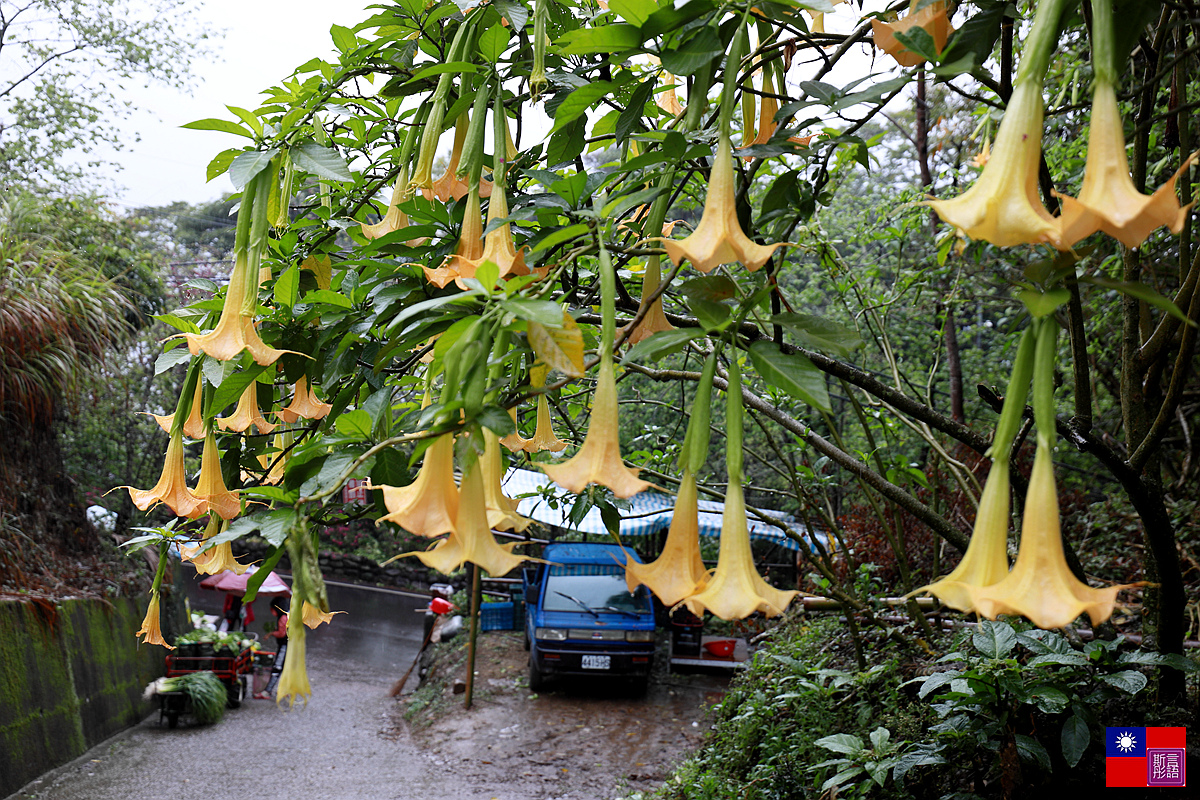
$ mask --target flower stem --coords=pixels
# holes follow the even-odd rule
[[[1054,375],[1057,340],[1059,329],[1057,322],[1051,315],[1036,322],[1038,326],[1034,367],[1032,401],[1037,432],[1038,444],[1053,448],[1056,436],[1056,422],[1054,392]]]

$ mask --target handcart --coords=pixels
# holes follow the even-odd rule
[[[228,708],[239,708],[246,694],[249,677],[253,671],[253,651],[248,647],[237,653],[215,652],[211,654],[191,655],[167,654],[166,659],[166,677],[176,677],[195,672],[211,671],[225,684],[228,695],[227,704]],[[190,712],[190,700],[184,692],[159,692],[160,722],[165,719],[169,728],[175,728],[181,715]]]

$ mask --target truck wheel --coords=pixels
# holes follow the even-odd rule
[[[539,691],[543,689],[547,680],[546,674],[539,669],[536,664],[535,655],[531,653],[529,665],[529,687],[531,691]]]

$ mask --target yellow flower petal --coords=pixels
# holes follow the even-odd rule
[[[134,636],[143,636],[142,642],[159,645],[171,650],[177,649],[173,646],[168,644],[162,637],[160,625],[160,611],[159,592],[153,591],[147,612],[141,626]]]
[[[933,39],[936,51],[939,55],[943,50],[949,37],[954,31],[948,19],[945,2],[934,2],[929,5],[893,23],[887,23],[877,19],[871,19],[875,45],[896,60],[900,66],[911,67],[924,63],[926,59],[919,55],[910,51],[895,37],[896,33],[904,34],[915,27],[924,29]]]
[[[517,503],[504,495],[502,487],[503,472],[499,440],[495,434],[485,429],[484,433],[485,449],[480,459],[482,463],[482,479],[484,486],[484,496],[488,527],[497,530],[509,530],[521,532],[531,524],[532,520],[517,513]]]
[[[306,376],[301,376],[296,382],[294,388],[294,395],[290,405],[278,411],[278,415],[284,422],[291,423],[301,418],[316,420],[324,418],[332,410],[332,406],[319,400],[311,390]]]
[[[313,694],[306,669],[306,631],[302,614],[289,614],[288,625],[288,645],[283,668],[277,688],[276,699],[277,705],[285,699],[289,700],[289,707],[294,708],[296,701],[302,698],[306,707],[308,698]]]
[[[273,432],[276,426],[265,419],[262,414],[258,404],[257,391],[258,381],[252,381],[243,392],[233,414],[229,417],[217,418],[217,423],[222,429],[241,433],[247,431],[253,424],[260,434],[267,434]]]
[[[184,463],[183,435],[180,431],[171,435],[164,460],[164,466],[158,483],[148,491],[128,487],[132,501],[138,509],[145,511],[160,502],[166,504],[179,517],[197,518],[207,512],[208,502],[195,496],[187,487]]]
[[[631,558],[626,560],[626,577],[628,589],[632,592],[643,583],[669,608],[704,589],[708,581],[708,573],[701,558],[699,543],[697,483],[694,474],[685,471],[680,484],[666,541],[659,557],[649,564],[639,564]]]
[[[412,533],[430,538],[455,530],[458,511],[459,495],[453,472],[454,452],[454,434],[448,433],[439,437],[426,449],[418,476],[411,485],[401,488],[368,484],[368,488],[380,488],[389,514],[378,520],[393,522]]]
[[[209,510],[216,513],[223,519],[228,520],[238,515],[241,509],[241,503],[236,493],[227,489],[221,470],[220,457],[213,431],[210,429],[206,436],[202,454],[201,469],[195,492],[196,496],[207,502]]]

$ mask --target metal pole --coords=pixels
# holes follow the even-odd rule
[[[480,624],[481,584],[481,570],[478,565],[472,564],[472,585],[470,603],[470,634],[468,648],[467,668],[465,698],[465,708],[470,709],[472,705],[477,645],[477,640]]]

